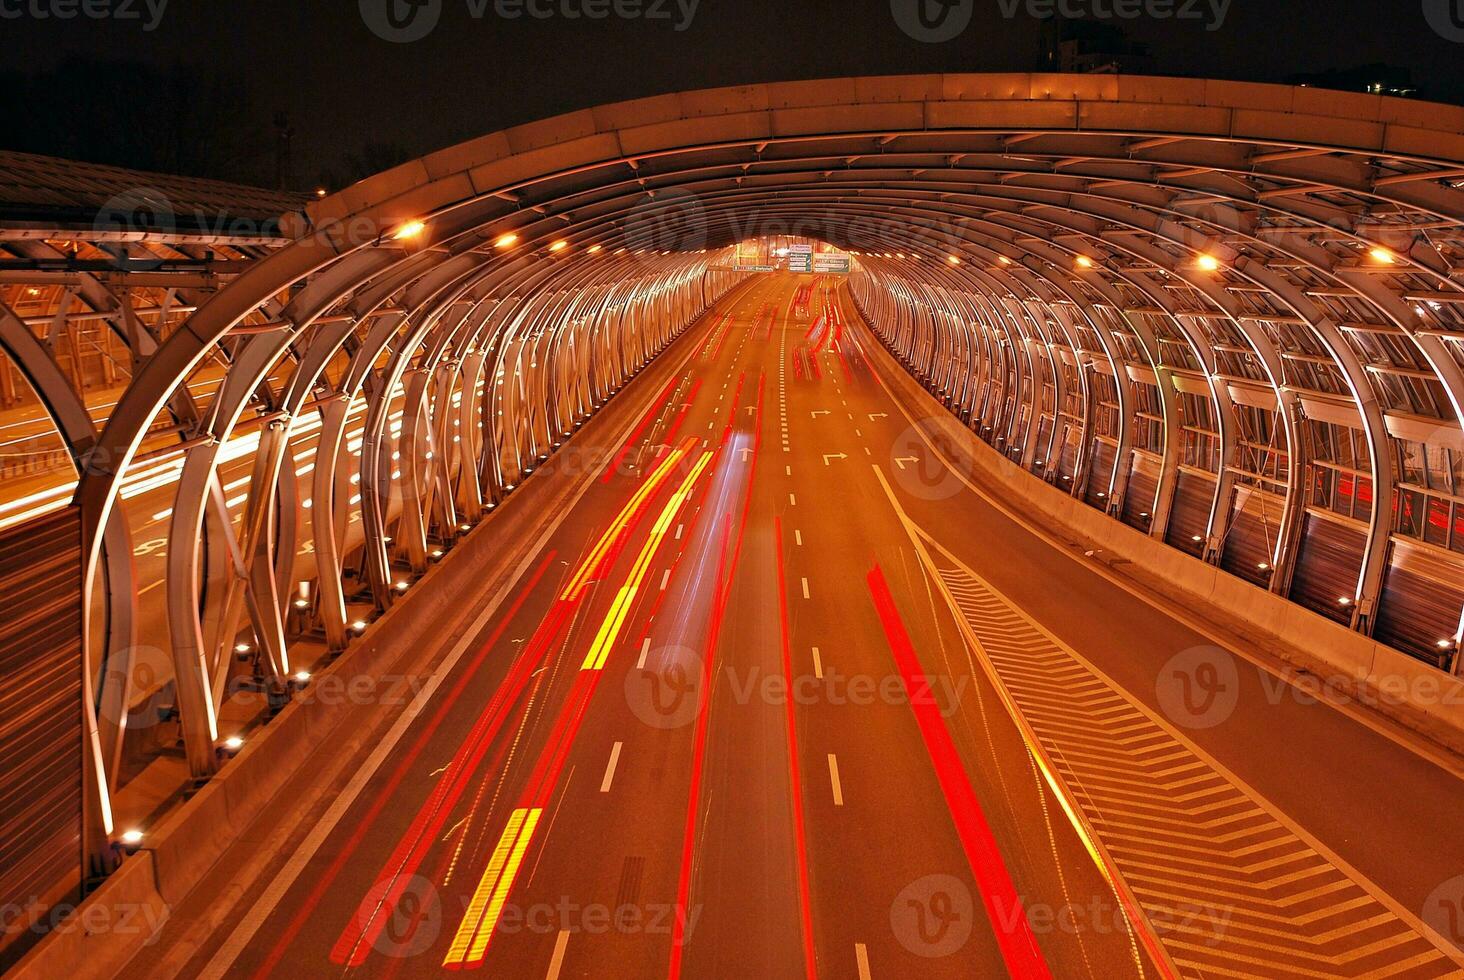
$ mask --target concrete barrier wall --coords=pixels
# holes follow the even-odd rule
[[[1464,752],[1464,681],[1189,555],[1112,518],[1013,463],[983,441],[922,387],[882,345],[877,345],[882,375],[916,416],[932,419],[958,452],[968,475],[986,494],[1033,529],[1063,541],[1078,561],[1084,551],[1093,551],[1112,576],[1163,604],[1172,615],[1192,619],[1238,641],[1238,647],[1281,662],[1324,683],[1334,696],[1371,709],[1457,752]]]

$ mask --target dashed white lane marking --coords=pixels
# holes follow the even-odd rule
[[[682,537],[684,529],[684,524],[678,524],[677,529],[675,535],[675,540],[680,540]]]
[[[857,966],[859,980],[872,980],[870,970],[866,945],[858,942],[855,946],[855,951]]]
[[[820,649],[816,646],[812,648],[812,657],[816,679],[823,679],[823,667],[821,659]]]
[[[801,535],[801,530],[795,528],[795,541],[798,546],[803,546],[803,541]]]
[[[600,793],[609,793],[615,774],[623,745],[622,741],[616,741],[613,746],[602,781],[600,788]]]
[[[570,934],[569,930],[561,930],[558,934],[548,971],[546,975],[546,980],[558,980],[562,966]],[[857,946],[855,950],[862,950],[863,946]],[[862,973],[861,978],[867,978],[867,974]]]
[[[796,506],[796,495],[790,492],[789,497],[790,506]]]
[[[669,578],[672,570],[668,568],[664,572],[662,581],[660,586],[660,590],[663,591],[666,589],[669,582]]]
[[[651,639],[648,635],[644,640],[637,664],[637,669],[644,669],[651,646]]]
[[[807,599],[811,598],[809,584],[807,577],[802,577],[801,581],[802,583],[803,598]]]
[[[862,438],[863,436],[862,432],[859,428],[855,428],[856,436],[857,436]]]
[[[791,466],[785,466],[785,475],[791,477]]]
[[[834,803],[837,807],[844,805],[842,788],[837,757],[831,752],[827,757]]]

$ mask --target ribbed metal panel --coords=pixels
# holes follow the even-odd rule
[[[1374,634],[1377,639],[1435,665],[1448,668],[1453,651],[1440,648],[1439,641],[1452,639],[1458,628],[1460,607],[1464,600],[1464,584],[1446,553],[1404,540],[1394,539],[1388,571],[1385,577]]]
[[[1353,597],[1366,542],[1366,531],[1310,513],[1306,518],[1291,589],[1292,600],[1338,622],[1347,623],[1351,616],[1351,608],[1339,600]]]
[[[1190,471],[1184,471],[1179,474],[1166,533],[1166,541],[1172,546],[1189,554],[1197,556],[1202,554],[1215,492],[1214,480]]]
[[[76,883],[80,867],[82,812],[81,561],[79,514],[73,507],[0,533],[0,767],[0,906],[25,908]],[[4,955],[6,937],[0,937],[0,963]]]

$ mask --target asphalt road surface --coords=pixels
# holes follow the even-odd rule
[[[1464,897],[1461,781],[1376,725],[1310,700],[1024,527],[981,493],[940,428],[923,419],[938,409],[904,387],[835,277],[768,275],[734,292],[662,356],[688,359],[658,392],[603,476],[598,474],[413,722],[354,771],[359,787],[249,840],[278,850],[261,880],[190,902],[128,969],[131,976],[406,977],[464,970],[505,977],[813,977],[1448,976],[1464,968],[1448,904]]]

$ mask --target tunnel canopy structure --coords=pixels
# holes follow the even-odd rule
[[[77,472],[5,516],[40,520],[73,497],[83,537],[90,823],[96,837],[110,832],[108,799],[124,773],[127,717],[158,691],[179,714],[192,777],[206,779],[216,761],[217,715],[240,654],[273,691],[289,689],[290,639],[307,621],[333,651],[346,646],[358,616],[386,608],[438,550],[469,529],[716,298],[751,274],[734,266],[737,243],[781,234],[823,241],[853,254],[849,287],[874,330],[936,396],[1008,459],[1137,529],[1447,670],[1455,669],[1464,582],[1464,108],[1302,88],[1124,76],[948,75],[842,79],[685,92],[577,112],[468,141],[315,200],[4,154],[0,174],[23,191],[0,212],[0,342],[44,406]],[[166,544],[158,594],[138,578],[138,528],[153,521]],[[103,407],[86,387],[116,389]],[[135,661],[156,654],[142,681]]]

